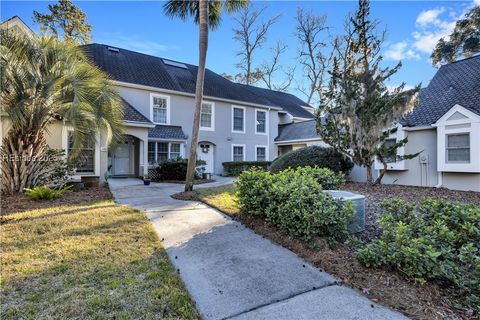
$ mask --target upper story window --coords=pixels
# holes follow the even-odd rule
[[[245,133],[245,108],[243,107],[239,107],[235,106],[233,107],[232,108],[232,131],[234,132],[241,133]]]
[[[450,134],[445,137],[447,138],[446,145],[446,162],[450,163],[453,162],[470,163],[470,137],[469,133],[463,133],[461,134]]]
[[[214,105],[215,104],[211,103],[204,102],[201,109],[200,128],[203,130],[209,130],[213,131],[214,129]]]
[[[265,134],[266,134],[267,130],[267,112],[262,110],[256,110],[256,133]]]
[[[151,94],[151,116],[152,122],[159,124],[169,124],[169,108],[170,100],[168,96],[166,96]]]
[[[76,165],[75,169],[77,173],[95,173],[95,144],[92,142],[87,144],[81,148],[75,163]],[[73,151],[74,139],[73,131],[68,131],[67,155]]]
[[[243,145],[232,145],[232,161],[244,161],[245,159],[245,146]]]

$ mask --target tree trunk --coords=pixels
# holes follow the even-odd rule
[[[33,187],[37,181],[41,170],[41,161],[49,159],[42,159],[47,148],[45,137],[41,132],[33,133],[19,133],[14,131],[10,131],[2,142],[3,144],[0,152],[1,158],[1,169],[2,175],[1,180],[2,194],[11,194],[17,192],[22,192],[26,188]]]
[[[185,191],[192,191],[195,172],[198,140],[201,110],[203,98],[204,76],[205,72],[206,58],[208,43],[208,1],[199,1],[199,62],[197,74],[195,98],[195,110],[192,130],[190,150],[185,185]]]
[[[372,171],[372,164],[367,164],[369,165],[365,165],[367,170],[367,183],[371,185],[372,185],[373,176]]]
[[[387,163],[384,162],[383,164],[383,168],[384,169],[380,170],[380,174],[379,175],[373,183],[373,185],[381,184],[381,181],[385,174],[387,170]]]

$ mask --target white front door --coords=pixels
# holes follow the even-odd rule
[[[130,163],[133,144],[129,143],[122,143],[116,147],[114,154],[113,165],[113,175],[123,175],[134,174],[131,171],[131,163]]]
[[[214,150],[213,145],[208,143],[200,143],[197,149],[197,158],[200,160],[204,160],[206,163],[205,167],[206,169],[205,173],[214,173],[214,153],[213,155]]]

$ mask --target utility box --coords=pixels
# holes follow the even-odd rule
[[[331,196],[336,200],[343,202],[347,201],[351,201],[355,209],[350,226],[349,225],[350,232],[354,233],[364,231],[365,229],[365,196],[347,191],[337,190],[324,190],[324,192]]]

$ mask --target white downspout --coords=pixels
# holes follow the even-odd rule
[[[439,171],[438,174],[438,182],[436,186],[435,184],[435,188],[439,188],[442,187],[443,183],[443,172]]]
[[[270,115],[271,117],[270,112],[271,108],[269,106],[267,114],[267,127],[269,128],[266,128],[267,136],[267,144],[268,156],[267,161],[270,161],[271,150],[270,149]],[[255,153],[257,152],[255,149]]]

